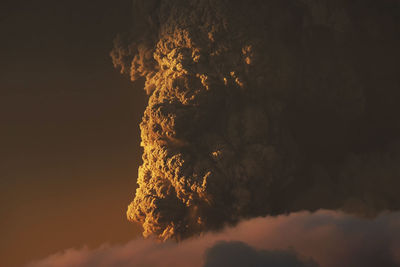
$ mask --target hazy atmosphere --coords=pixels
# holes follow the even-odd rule
[[[0,12],[1,47],[0,102],[1,135],[0,188],[0,266],[13,267],[165,266],[224,267],[246,266],[325,267],[348,266],[400,266],[400,49],[400,0],[344,0],[173,0],[61,1],[5,1]]]

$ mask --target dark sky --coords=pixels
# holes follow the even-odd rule
[[[140,231],[125,219],[126,207],[132,197],[141,153],[138,124],[143,112],[145,101],[144,93],[114,69],[109,56],[114,36],[125,29],[131,21],[131,0],[103,1],[59,1],[39,0],[35,1],[2,1],[0,8],[0,30],[2,38],[0,44],[0,148],[0,266],[13,267],[69,247],[96,246],[106,241],[111,243],[129,240]]]

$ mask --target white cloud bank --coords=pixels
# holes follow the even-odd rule
[[[283,216],[258,218],[243,222],[233,228],[228,228],[218,233],[209,233],[202,236],[179,243],[170,242],[160,243],[153,240],[135,239],[125,244],[117,245],[103,245],[95,250],[84,247],[80,249],[70,249],[51,255],[44,259],[29,263],[27,267],[160,267],[175,266],[190,267],[212,266],[210,254],[215,258],[219,250],[212,250],[224,243],[217,243],[221,241],[239,241],[246,244],[256,251],[268,253],[279,251],[290,254],[305,263],[312,261],[320,266],[327,267],[343,267],[347,266],[356,267],[380,266],[385,267],[400,266],[400,213],[385,213],[373,219],[363,219],[337,212],[322,210],[314,213],[306,212],[293,213]],[[224,264],[224,259],[222,253],[219,257],[220,264]],[[291,265],[292,266],[314,266],[315,265],[300,265]],[[230,266],[228,260],[225,266]],[[233,246],[227,246],[229,250]],[[289,266],[283,264],[277,266]]]

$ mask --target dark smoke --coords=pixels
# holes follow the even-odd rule
[[[128,219],[143,224],[145,236],[154,235],[161,239],[181,239],[206,230],[216,230],[227,224],[233,224],[242,219],[269,214],[280,214],[303,209],[314,210],[321,208],[340,209],[366,216],[374,216],[384,210],[394,210],[400,208],[400,151],[398,143],[400,135],[400,104],[400,49],[400,1],[396,0],[251,0],[247,1],[229,0],[137,0],[133,2],[134,20],[131,33],[122,34],[117,38],[111,55],[116,68],[129,75],[133,81],[142,80],[149,99],[140,127],[142,135],[143,163],[139,170],[138,187],[135,198],[128,208]]]

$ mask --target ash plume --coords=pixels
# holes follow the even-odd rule
[[[399,62],[400,2],[396,0],[374,1],[260,0],[241,1],[215,0],[137,0],[133,3],[134,17],[132,31],[116,37],[111,55],[115,67],[129,75],[132,81],[142,80],[149,99],[140,127],[143,150],[143,163],[140,167],[136,194],[127,211],[128,220],[142,223],[145,236],[153,235],[163,240],[171,238],[180,240],[205,231],[219,229],[227,224],[234,224],[242,219],[265,215],[275,215],[299,210],[340,209],[371,217],[386,209],[399,209],[400,148],[397,144],[400,136],[399,105],[400,93]]]

